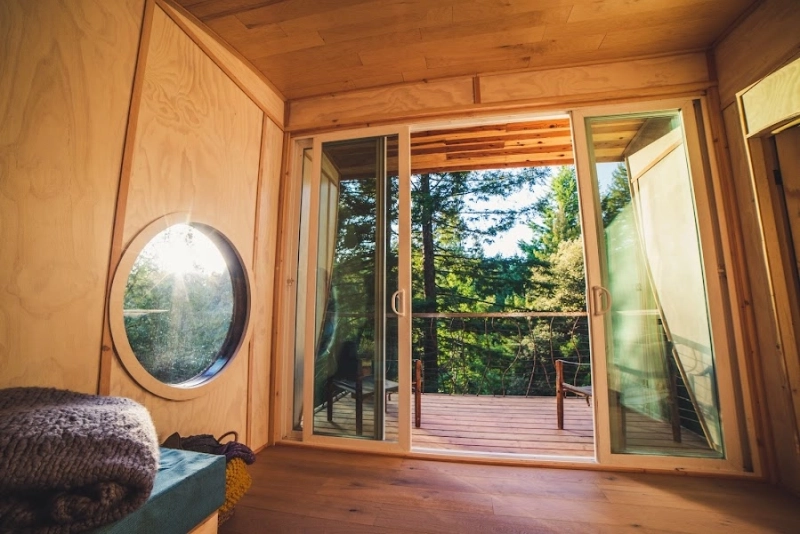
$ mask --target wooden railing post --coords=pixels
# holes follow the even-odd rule
[[[422,360],[416,360],[415,365],[415,380],[414,384],[415,402],[415,427],[420,429],[421,423],[421,404],[422,382]]]
[[[556,376],[556,386],[557,408],[557,425],[558,429],[563,429],[564,425],[564,401],[563,378],[563,362],[560,360],[556,360],[555,364]]]

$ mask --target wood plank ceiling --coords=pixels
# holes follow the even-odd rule
[[[450,77],[583,64],[706,49],[757,0],[177,0],[260,70],[289,100],[362,88]]]
[[[569,165],[574,163],[569,118],[554,119],[490,125],[455,129],[414,132],[411,136],[411,169],[414,174],[464,171],[473,170]],[[652,123],[661,119],[632,118],[591,125],[591,133],[595,159],[598,163],[623,161],[624,155],[634,139],[639,139]],[[362,142],[332,143],[325,152],[339,171],[341,179],[360,179],[374,176],[376,165],[375,143],[367,139]],[[390,140],[387,150],[389,173],[397,171],[397,143]]]
[[[521,122],[445,130],[414,132],[411,137],[411,165],[413,173],[421,173],[559,165],[573,164],[573,154],[569,118],[559,119]]]

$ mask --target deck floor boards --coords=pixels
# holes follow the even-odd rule
[[[263,450],[249,470],[254,484],[237,505],[233,517],[220,527],[220,534],[311,532],[324,534],[473,533],[594,533],[623,534],[662,533],[704,534],[716,532],[757,533],[800,533],[800,499],[777,488],[755,481],[666,474],[623,473],[582,470],[472,464],[350,453],[293,446],[278,446]]]
[[[412,428],[412,447],[419,448],[455,451],[552,456],[594,457],[594,438],[592,409],[583,398],[572,397],[565,399],[565,428],[559,431],[556,424],[556,403],[554,397],[509,397],[424,394],[422,398],[422,428]],[[694,450],[700,455],[712,454],[702,437],[687,430],[683,431],[681,444],[673,442],[671,427],[666,423],[631,413],[627,416],[627,443],[630,448],[645,453],[659,449],[675,451]],[[315,427],[319,432],[355,436],[355,403],[351,397],[344,397],[334,402],[333,421],[328,423],[324,409],[315,415]],[[397,440],[397,394],[388,404],[386,419],[386,440]],[[370,434],[373,426],[373,404],[369,398],[364,403],[363,425],[365,434]]]

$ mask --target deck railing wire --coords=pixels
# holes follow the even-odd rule
[[[555,361],[559,359],[580,364],[590,363],[588,321],[586,312],[509,312],[505,313],[414,313],[412,330],[413,342],[413,358],[424,361],[425,392],[480,395],[555,396]],[[566,366],[568,382],[582,386],[591,384],[590,365]],[[424,349],[431,346],[438,346],[437,355]],[[436,343],[430,343],[433,335]]]

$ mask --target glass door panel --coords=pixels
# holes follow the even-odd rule
[[[611,453],[646,454],[722,458],[724,453],[717,387],[717,375],[701,243],[692,179],[681,111],[586,118],[585,126],[592,167],[593,211],[598,214],[601,284],[592,287],[594,316],[603,316],[604,323]]]
[[[383,136],[321,143],[321,165],[318,190],[318,217],[316,249],[316,289],[314,317],[313,406],[313,434],[390,441],[397,441],[397,410],[390,418],[387,399],[398,390],[397,365],[397,316],[392,313],[392,294],[397,285],[397,156],[398,136]],[[389,165],[387,155],[394,150],[394,165]]]
[[[303,399],[303,377],[305,346],[305,319],[306,315],[305,296],[302,291],[298,291],[295,296],[295,331],[292,382],[293,386],[292,407],[292,429],[296,431],[302,431]],[[311,180],[313,164],[311,148],[304,148],[300,159],[302,183],[301,187],[300,210],[300,221],[298,238],[299,250],[303,250],[308,244],[309,218],[308,214],[310,199]],[[298,254],[296,281],[306,280],[308,275],[307,258],[305,254]]]

